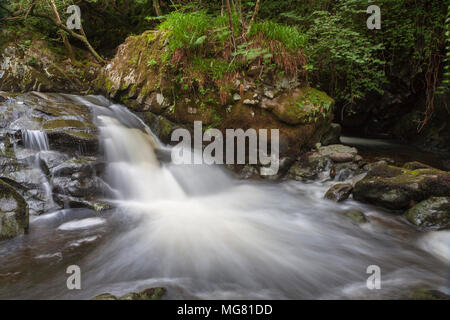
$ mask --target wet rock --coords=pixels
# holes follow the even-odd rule
[[[49,141],[51,149],[63,151],[72,151],[89,154],[97,154],[99,145],[98,142],[96,129],[92,128],[84,130],[71,129],[65,128],[60,128],[46,131]]]
[[[326,146],[334,144],[340,144],[340,137],[342,129],[341,125],[340,125],[336,123],[331,123],[329,129],[322,135],[321,142],[323,146]]]
[[[143,120],[145,124],[149,126],[153,133],[164,143],[171,143],[171,135],[174,130],[180,127],[176,125],[172,122],[168,120],[164,117],[160,115],[157,115],[151,112],[144,113],[137,113],[138,116]]]
[[[29,220],[27,204],[21,195],[10,185],[0,180],[0,240],[10,239],[16,236],[25,234],[28,230]]]
[[[364,213],[358,210],[351,209],[344,212],[343,213],[344,217],[345,216],[357,224],[362,224],[367,223],[369,222]]]
[[[99,161],[97,157],[81,156],[82,157],[73,158],[66,161],[52,168],[51,168],[50,172],[53,177],[70,176],[74,174],[78,174],[78,177],[88,177],[96,175],[101,173],[104,169],[104,163]]]
[[[101,294],[91,299],[92,300],[160,300],[166,295],[167,291],[167,289],[160,287],[156,288],[152,288],[139,292],[133,292],[126,294],[125,295],[121,297],[117,297],[111,294],[107,293]]]
[[[350,195],[353,189],[352,185],[348,184],[337,184],[333,186],[332,186],[326,193],[324,197],[327,199],[337,202],[343,201],[347,199]]]
[[[450,197],[432,197],[419,203],[407,211],[405,214],[406,219],[418,227],[422,230],[437,230],[450,228]]]
[[[428,169],[433,168],[430,166],[417,161],[413,161],[415,162],[408,162],[403,165],[403,168],[410,170],[423,169]]]
[[[335,175],[334,180],[339,181],[345,181],[350,178],[362,172],[362,171],[358,164],[353,162],[346,162],[344,163],[338,163],[334,165],[334,169]]]
[[[413,300],[450,300],[450,295],[448,295],[440,291],[424,288],[420,288],[412,291],[409,298]]]
[[[432,196],[448,196],[450,193],[450,173],[435,169],[425,169],[409,170],[389,165],[383,163],[379,163],[372,168],[367,174],[365,178],[356,183],[353,192],[354,199],[360,201],[370,203],[390,209],[399,210],[407,209],[416,203],[424,200]]]
[[[104,190],[105,184],[101,179],[95,176],[91,177],[69,176],[71,177],[56,177],[52,179],[53,189],[52,189],[54,193],[61,194],[69,195],[75,197],[90,198],[102,195]]]
[[[79,198],[66,195],[59,194],[55,194],[54,197],[56,202],[61,205],[62,208],[85,208],[90,209],[96,212],[102,212],[114,208],[114,206],[111,202],[96,200],[88,200],[83,198]]]
[[[44,35],[35,30],[32,32],[23,32],[14,27],[3,24],[0,30],[1,47],[0,54],[0,90],[15,92],[40,91],[63,92],[83,92],[91,88],[92,82],[95,78],[101,66],[94,62],[88,52],[84,50],[79,50],[80,58],[85,63],[75,64],[71,63],[67,56],[62,44],[56,44],[53,42],[45,40]]]

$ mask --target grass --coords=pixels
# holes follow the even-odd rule
[[[258,33],[262,33],[267,39],[271,40],[280,41],[284,45],[291,50],[295,51],[306,46],[307,42],[307,36],[303,33],[296,27],[280,24],[272,21],[268,21],[264,22],[256,22],[253,24],[249,33],[249,37],[255,37]]]
[[[164,64],[169,65],[178,74],[176,78],[185,90],[202,88],[212,83],[224,94],[221,100],[225,101],[225,95],[238,73],[245,72],[251,64],[265,65],[265,72],[280,72],[288,74],[296,74],[307,63],[301,49],[306,46],[307,37],[295,27],[279,24],[271,21],[254,23],[247,37],[237,14],[233,16],[234,37],[236,41],[236,48],[232,47],[228,16],[224,15],[216,17],[211,15],[204,11],[187,12],[175,11],[165,17],[164,21],[160,24],[159,29],[167,33],[168,41],[168,55],[162,59]],[[147,62],[148,67],[154,65],[152,60]]]

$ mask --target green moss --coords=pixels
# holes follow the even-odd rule
[[[45,129],[67,128],[86,128],[90,126],[86,124],[81,121],[77,120],[73,120],[57,119],[55,120],[50,120],[45,123],[43,127]]]

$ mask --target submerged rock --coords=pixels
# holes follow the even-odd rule
[[[406,219],[421,229],[426,230],[437,230],[450,228],[450,197],[432,197],[419,203],[407,211],[405,214]]]
[[[440,291],[436,290],[428,289],[424,288],[420,288],[412,291],[409,298],[413,300],[450,300],[450,295],[448,295]]]
[[[364,213],[358,210],[351,209],[344,212],[343,211],[343,215],[353,221],[354,223],[359,224],[367,223],[369,222]]]
[[[167,291],[166,289],[161,287],[152,288],[139,292],[133,292],[123,295],[125,296],[117,297],[108,293],[101,294],[91,299],[92,300],[160,300],[166,295]]]
[[[408,209],[416,203],[424,200],[432,196],[448,196],[450,193],[450,173],[448,172],[430,168],[410,170],[381,163],[376,165],[370,170],[365,178],[356,183],[353,192],[354,199],[360,201],[378,205],[389,209],[400,210]]]
[[[337,184],[333,186],[332,186],[326,193],[324,197],[327,199],[337,202],[343,201],[347,199],[350,195],[353,189],[353,186],[349,184]]]
[[[0,240],[10,239],[16,236],[25,234],[28,230],[29,220],[27,204],[21,195],[10,185],[0,180]]]

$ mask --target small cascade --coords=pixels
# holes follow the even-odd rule
[[[51,184],[48,178],[42,169],[41,164],[41,152],[45,152],[50,150],[49,143],[47,135],[44,131],[40,130],[22,130],[22,137],[23,145],[28,149],[32,150],[37,151],[34,157],[32,165],[37,170],[39,170],[42,176],[42,189],[48,202],[49,207],[51,208],[55,206],[52,190]]]
[[[37,151],[48,151],[49,149],[49,144],[47,136],[45,132],[40,130],[23,130],[22,133],[22,138],[25,148],[30,149]]]

